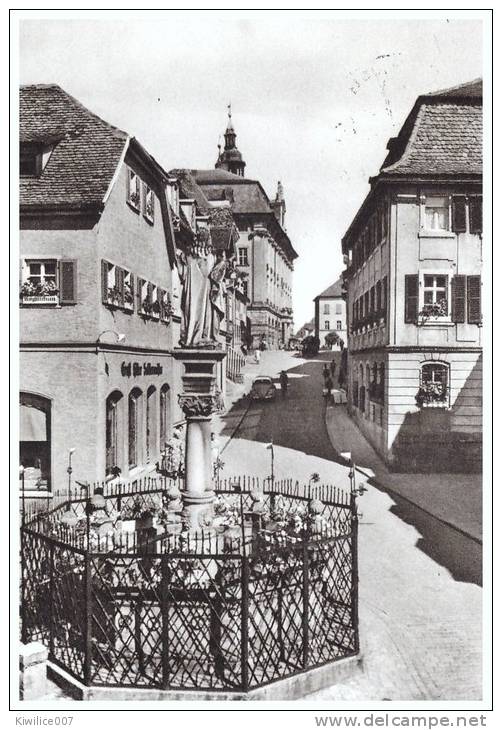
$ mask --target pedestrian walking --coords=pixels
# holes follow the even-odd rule
[[[330,375],[330,372],[327,364],[324,364],[323,369],[323,378],[325,382]]]
[[[285,397],[287,393],[288,383],[288,377],[287,373],[283,370],[281,372],[279,377],[281,390],[282,397]]]
[[[330,372],[332,379],[334,379],[336,370],[336,363],[335,359],[333,359],[330,364]]]
[[[328,399],[331,395],[331,392],[333,388],[333,380],[332,380],[330,375],[328,373],[328,376],[325,381],[324,390],[324,394]]]

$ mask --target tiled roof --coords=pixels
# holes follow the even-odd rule
[[[315,299],[334,297],[342,297],[342,289],[343,281],[341,277],[331,285],[320,294],[315,297]]]
[[[390,142],[390,152],[380,170],[385,175],[482,175],[482,128],[483,124],[482,103],[482,81],[478,79],[472,82],[419,97],[411,113],[402,128],[398,137]]]
[[[192,170],[191,172],[196,181],[202,188],[207,197],[211,200],[229,200],[233,213],[272,213],[269,200],[258,181],[248,179],[220,169],[213,170]]]
[[[57,85],[29,85],[20,88],[20,142],[36,142],[54,144],[54,148],[40,178],[20,178],[20,204],[24,206],[79,207],[102,202],[115,172],[128,138],[127,134],[105,122],[87,109]]]
[[[430,93],[426,96],[431,96],[473,98],[482,98],[483,89],[482,84],[482,78],[478,78],[473,80],[456,86]]]

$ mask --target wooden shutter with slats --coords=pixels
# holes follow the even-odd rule
[[[116,286],[118,290],[119,294],[119,305],[123,307],[124,305],[124,287],[125,271],[121,268],[117,266],[115,269],[115,276]]]
[[[59,276],[60,304],[77,304],[77,261],[70,259],[61,259],[59,262]]]
[[[463,275],[456,275],[452,277],[451,289],[452,315],[452,321],[456,323],[465,323],[466,285],[466,277]]]
[[[143,279],[139,277],[137,277],[136,285],[137,285],[136,297],[137,301],[137,310],[140,314],[143,310],[142,291],[144,283]]]
[[[418,318],[418,301],[419,283],[418,274],[412,275],[405,275],[405,308],[404,319],[405,323],[416,323]]]
[[[482,196],[469,197],[469,221],[470,233],[477,234],[482,234]]]
[[[383,280],[382,293],[382,309],[385,320],[387,320],[387,276],[384,276]]]
[[[473,275],[471,276],[467,276],[467,322],[473,324],[480,324],[482,320],[481,309],[481,277],[478,275]]]
[[[101,260],[101,283],[102,301],[104,304],[108,304],[108,271],[109,265],[106,260]]]
[[[452,230],[456,233],[466,232],[466,200],[464,196],[453,196],[452,201]]]

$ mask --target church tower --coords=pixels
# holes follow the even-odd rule
[[[231,112],[231,105],[228,105],[228,124],[224,135],[225,143],[223,152],[221,152],[221,148],[219,144],[219,152],[218,159],[215,166],[217,168],[223,169],[240,176],[244,177],[244,169],[246,164],[242,158],[240,151],[236,148],[236,134],[233,126]]]

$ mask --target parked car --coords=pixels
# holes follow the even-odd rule
[[[275,399],[276,395],[276,387],[272,378],[268,376],[258,376],[253,382],[250,393],[250,397],[255,400],[264,400]]]

